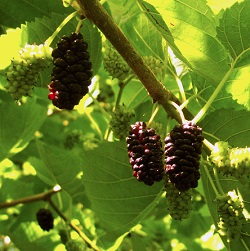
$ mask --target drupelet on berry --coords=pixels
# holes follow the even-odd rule
[[[92,65],[90,61],[90,56],[87,50],[89,45],[83,40],[83,36],[79,33],[73,33],[69,36],[64,36],[58,41],[57,46],[52,52],[53,61],[54,67],[51,76],[51,82],[49,86],[49,92],[48,98],[51,99],[53,104],[60,109],[72,110],[76,104],[78,105],[83,96],[88,93],[88,87],[91,83],[92,71]]]
[[[116,78],[120,80],[121,81],[125,80],[128,76],[132,74],[132,72],[130,69],[130,68],[126,62],[119,53],[110,43],[107,39],[104,43],[103,62],[105,70],[114,78]]]
[[[233,191],[230,191],[226,194],[221,195],[217,195],[215,201],[217,205],[218,218],[217,229],[218,233],[222,236],[226,237],[228,242],[235,241],[233,240],[238,240],[241,236],[241,230],[243,225],[246,221],[245,217],[243,213],[243,207],[244,207],[243,203],[239,197],[236,193],[234,189]]]
[[[246,147],[244,148],[240,148],[238,147],[234,148],[230,147],[229,143],[228,142],[218,141],[220,142],[216,142],[210,156],[210,160],[219,173],[226,176],[233,176],[240,181],[243,185],[248,186],[250,183],[250,148]]]
[[[5,72],[6,72],[7,85],[5,87],[6,89],[15,100],[21,100],[25,96],[31,96],[36,83],[40,73],[48,66],[52,59],[51,54],[52,49],[47,44],[43,44],[37,45],[26,44],[19,52],[19,54],[11,60],[10,66],[6,68]]]
[[[136,122],[135,124],[130,126],[129,136],[126,138],[128,154],[129,158],[133,171],[133,176],[139,181],[141,181],[150,186],[156,181],[161,181],[163,177],[163,172],[164,168],[162,160],[163,156],[162,144],[160,140],[160,136],[155,133],[154,129],[150,128],[146,128],[146,124],[143,122]]]
[[[170,215],[173,219],[178,220],[188,219],[192,210],[192,200],[193,190],[191,189],[184,191],[181,192],[176,188],[174,183],[171,183],[169,180],[165,182],[165,189],[166,193],[165,196],[167,200],[167,207]]]
[[[170,133],[165,139],[165,166],[165,171],[169,178],[170,182],[174,183],[176,187],[179,191],[186,191],[191,188],[194,188],[198,186],[198,181],[200,177],[199,168],[199,164],[200,156],[202,149],[202,145],[204,137],[202,135],[202,129],[190,121],[186,121],[181,125],[176,125]]]
[[[112,117],[110,121],[110,126],[112,130],[115,137],[119,139],[123,139],[126,138],[129,129],[130,123],[130,121],[133,116],[135,116],[134,110],[130,110],[128,107],[123,104],[123,105],[117,107],[115,111],[112,113]]]

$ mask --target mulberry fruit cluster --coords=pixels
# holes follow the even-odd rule
[[[115,101],[115,97],[114,92],[112,89],[111,85],[110,85],[106,83],[98,83],[100,84],[99,89],[99,93],[97,97],[97,101],[102,102],[104,103],[102,104],[106,110],[111,110],[111,104]]]
[[[165,184],[166,197],[167,201],[167,206],[169,213],[172,218],[176,220],[188,219],[192,210],[192,200],[193,190],[191,189],[187,190],[189,191],[184,191],[180,192],[175,186],[174,184],[169,181],[168,180]]]
[[[89,45],[83,40],[83,36],[79,33],[73,33],[69,36],[64,36],[58,41],[57,46],[52,52],[53,61],[54,67],[51,76],[51,82],[49,86],[49,92],[48,98],[51,99],[53,104],[60,109],[72,110],[76,104],[78,105],[83,96],[88,93],[88,87],[91,83],[92,71],[92,65],[90,61],[90,56],[87,50]]]
[[[39,45],[34,45],[26,44],[25,47],[20,50],[18,57],[14,58],[11,62],[10,66],[6,70],[6,76],[7,82],[6,88],[7,90],[15,100],[20,100],[24,96],[31,96],[34,87],[35,87],[39,74],[44,68],[48,66],[51,61],[51,53],[52,49],[48,46],[43,44]]]
[[[250,184],[250,148],[230,148],[228,142],[225,142],[221,141],[216,143],[210,157],[211,162],[217,167],[218,172],[224,175],[229,176],[227,175],[233,176],[237,179],[243,184]]]
[[[146,124],[143,122],[136,122],[135,124],[130,126],[129,136],[126,139],[127,144],[128,154],[133,171],[133,176],[139,181],[141,181],[150,186],[156,181],[161,181],[163,177],[164,166],[162,161],[163,155],[162,144],[160,140],[160,135],[156,134],[154,129],[150,128],[146,128]]]
[[[44,230],[48,231],[52,229],[53,229],[54,225],[54,219],[52,214],[50,210],[43,208],[41,208],[36,214],[37,221],[40,227]]]
[[[218,225],[218,233],[222,236],[226,236],[228,242],[239,239],[241,235],[242,224],[245,222],[245,218],[243,214],[243,204],[235,192],[236,191],[231,191],[224,195],[220,196],[222,195],[216,197],[217,209],[219,218]]]
[[[114,78],[116,78],[122,81],[124,80],[132,74],[133,74],[133,71],[132,71],[127,63],[119,53],[111,44],[107,39],[104,44],[103,60],[104,66],[104,67],[109,74]],[[158,76],[163,74],[165,70],[163,62],[153,56],[143,56],[143,59],[145,62],[154,73],[157,77]]]
[[[75,130],[69,132],[66,136],[64,142],[64,147],[68,149],[72,149],[78,144],[81,142],[81,137],[82,139],[83,132],[80,130],[75,129]]]
[[[130,68],[126,62],[115,48],[107,41],[106,40],[104,44],[103,61],[105,70],[114,78],[116,78],[122,81],[128,77],[132,72],[130,69]]]
[[[86,245],[84,243],[74,240],[69,240],[65,245],[66,250],[69,251],[85,251],[86,249]]]
[[[232,175],[232,170],[230,170],[230,164],[229,153],[230,151],[228,142],[218,141],[220,142],[215,143],[215,145],[212,152],[211,151],[210,160],[217,166],[218,172],[220,172],[224,175]]]
[[[130,110],[124,105],[120,106],[118,106],[116,110],[113,112],[112,117],[110,123],[110,125],[115,137],[119,139],[123,139],[126,138],[127,135],[130,127],[130,121],[133,116],[135,116],[135,114],[133,110]]]
[[[156,76],[162,76],[162,74],[163,74],[165,70],[164,65],[162,61],[158,59],[153,56],[144,56],[143,58],[145,62],[153,72]]]
[[[69,234],[67,230],[63,229],[59,229],[58,235],[59,233],[60,239],[62,244],[66,244],[69,240]]]
[[[242,184],[249,184],[250,182],[250,148],[246,148],[233,148],[230,152],[229,159],[230,157],[230,165],[233,169],[233,176],[237,178]]]
[[[202,151],[202,144],[204,138],[202,134],[202,129],[195,124],[190,121],[186,121],[181,125],[176,125],[170,133],[165,139],[165,146],[164,150],[165,158],[165,171],[169,178],[170,182],[174,183],[177,189],[182,192],[198,186],[198,181],[200,177],[199,169],[199,165],[200,155]]]

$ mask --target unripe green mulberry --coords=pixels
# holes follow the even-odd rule
[[[126,62],[115,48],[106,40],[104,44],[103,60],[104,66],[104,67],[109,73],[113,78],[117,78],[121,81],[122,81],[128,77],[132,72],[130,68]]]
[[[153,56],[144,56],[143,58],[145,62],[153,72],[156,76],[160,76],[163,75],[165,68],[164,70],[164,65],[162,61]]]
[[[246,148],[248,147],[244,148],[233,148],[230,152],[229,158],[230,160],[230,165],[233,169],[233,176],[237,178],[242,184],[250,183],[250,148]]]
[[[94,133],[86,133],[82,136],[83,146],[83,147],[85,151],[92,150],[98,147],[99,143],[99,139],[97,139]]]
[[[171,217],[176,220],[188,219],[192,210],[192,200],[193,190],[191,189],[184,191],[180,192],[175,186],[175,184],[174,184],[169,181],[167,181],[165,185],[166,196],[167,202],[167,206]]]
[[[47,66],[51,60],[51,53],[52,49],[48,46],[43,44],[39,45],[34,45],[26,44],[24,48],[19,51],[19,55],[11,61],[11,65],[6,69],[6,78],[8,82],[6,88],[7,90],[15,100],[20,100],[24,96],[31,96],[34,87],[38,78],[39,73]]]
[[[234,191],[230,191],[225,195],[220,195],[216,197],[217,208],[219,219],[217,226],[218,230],[218,233],[222,236],[226,236],[228,242],[239,239],[241,235],[241,233],[242,225],[245,220],[245,218],[243,214],[243,204],[242,202]]]
[[[228,142],[225,142],[221,141],[216,143],[215,144],[213,151],[211,153],[210,158],[212,162],[216,164],[217,167],[219,172],[220,172],[224,175],[232,175],[232,170],[230,169],[229,150],[229,146]]]
[[[69,235],[67,230],[65,229],[60,229],[58,233],[60,236],[60,237],[62,244],[66,244],[69,240]]]
[[[214,163],[218,170],[222,175],[229,175],[233,176],[239,180],[242,184],[249,184],[250,182],[249,178],[250,176],[250,148],[230,148],[229,144],[226,142],[221,141],[216,143],[214,148],[210,156],[210,159],[212,163]]]
[[[86,245],[84,243],[77,241],[73,240],[69,240],[65,245],[66,250],[69,251],[85,251],[86,249]]]
[[[135,114],[133,110],[130,110],[124,105],[120,106],[119,105],[113,113],[112,116],[110,123],[110,125],[115,137],[119,139],[122,139],[127,137],[129,129],[130,129],[130,121],[133,116],[135,116]]]
[[[103,59],[104,67],[109,73],[113,78],[118,78],[121,82],[134,72],[130,69],[130,68],[127,63],[119,53],[110,43],[107,39],[104,44],[104,48]],[[153,56],[143,56],[143,58],[145,62],[153,72],[156,76],[162,75],[164,72],[164,65],[162,61],[158,59]]]
[[[68,149],[73,149],[75,146],[76,145],[81,142],[81,138],[83,134],[81,130],[78,130],[76,129],[72,131],[67,134],[64,141],[64,147]]]

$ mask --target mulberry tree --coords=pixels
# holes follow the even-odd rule
[[[229,250],[234,251],[250,249],[249,224],[250,199],[249,195],[250,173],[250,105],[249,101],[250,1],[176,0],[157,1],[147,0],[60,0],[14,1],[0,0],[0,47],[2,51],[0,65],[0,250],[52,250],[93,250],[97,251],[116,250]]]

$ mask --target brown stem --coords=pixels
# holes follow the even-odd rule
[[[181,104],[180,102],[173,94],[170,90],[166,89],[164,85],[158,80],[154,74],[134,48],[114,21],[108,14],[98,0],[77,0],[77,1],[83,12],[85,16],[97,26],[116,49],[128,64],[134,72],[145,87],[152,98],[153,102],[157,102],[162,105],[170,117],[181,123],[181,119],[178,112],[176,110],[168,101],[172,101],[179,105]],[[183,111],[185,118],[191,120],[193,117],[191,113],[184,107]]]
[[[0,209],[2,209],[15,206],[19,204],[31,203],[33,202],[40,201],[45,200],[43,201],[48,201],[51,206],[62,219],[69,224],[70,227],[79,234],[79,235],[92,249],[96,251],[100,251],[100,249],[83,233],[76,225],[71,222],[70,221],[69,223],[67,218],[56,205],[51,199],[52,195],[62,190],[60,186],[55,186],[54,188],[46,192],[38,194],[31,196],[29,196],[15,200],[7,202],[0,203]]]
[[[54,188],[46,192],[30,196],[29,196],[15,200],[6,202],[0,203],[0,209],[11,207],[15,206],[19,204],[30,203],[38,201],[45,200],[43,201],[49,200],[50,197],[54,194],[61,191],[61,188],[57,186],[54,187]]]
[[[61,211],[52,200],[53,199],[49,198],[48,201],[50,204],[50,205],[56,212],[71,228],[78,233],[78,234],[92,249],[96,251],[100,251],[100,250],[86,235],[82,232],[80,228],[78,228],[75,224],[68,220],[68,219]]]

